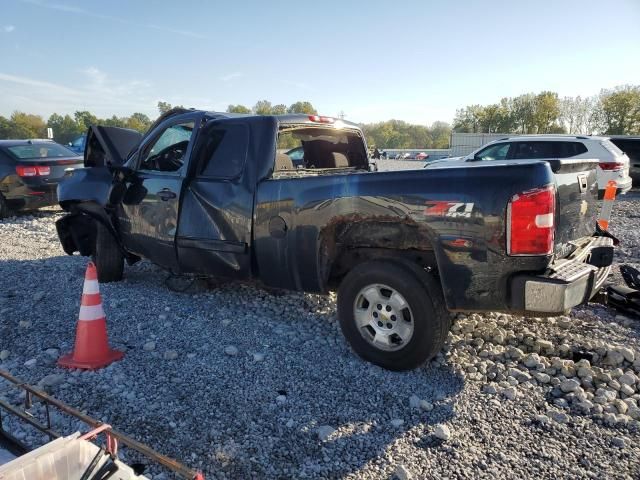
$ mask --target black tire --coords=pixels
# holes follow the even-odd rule
[[[119,281],[123,278],[124,264],[124,257],[116,241],[106,227],[101,223],[96,221],[96,236],[95,249],[92,258],[97,270],[99,283],[105,283]]]
[[[3,219],[8,217],[12,215],[12,212],[5,198],[1,193],[0,195],[0,219]]]
[[[389,370],[400,371],[416,368],[432,358],[442,349],[451,325],[451,317],[446,308],[440,284],[433,276],[416,266],[407,265],[402,262],[384,261],[370,261],[359,265],[349,272],[341,282],[338,293],[338,313],[342,332],[354,351],[363,359]],[[364,338],[356,325],[354,308],[359,292],[367,286],[376,284],[387,285],[402,295],[406,301],[412,313],[413,334],[410,340],[398,350],[389,351],[378,348]]]

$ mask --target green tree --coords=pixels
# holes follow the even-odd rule
[[[279,104],[272,107],[272,114],[275,115],[283,115],[287,113],[287,109],[286,105],[282,104]]]
[[[430,145],[429,143],[428,148],[437,148],[435,149],[449,148],[450,141],[452,128],[450,124],[440,121],[435,121],[429,128],[429,132],[431,140]]]
[[[5,117],[1,116],[0,117],[0,139],[8,139],[10,136],[11,123],[10,120]]]
[[[544,133],[560,133],[563,128],[559,125],[560,113],[560,103],[557,92],[544,91],[534,97],[534,107],[533,120],[535,131],[530,133],[546,134]]]
[[[118,117],[114,114],[111,118],[105,119],[100,123],[106,126],[122,128],[127,128],[127,117]]]
[[[512,103],[512,112],[514,123],[514,131],[510,132],[499,132],[502,133],[533,133],[534,123],[534,104],[535,98],[534,94],[529,93],[513,98]]]
[[[53,130],[54,139],[59,143],[66,144],[73,140],[84,132],[83,128],[68,114],[64,116],[54,113],[49,118],[46,125]]]
[[[152,123],[148,116],[142,113],[133,113],[126,121],[126,128],[129,128],[138,131],[142,133],[146,132]]]
[[[243,105],[239,104],[235,105],[232,104],[227,107],[226,113],[234,113],[247,114],[251,113],[251,109]]]
[[[260,100],[255,104],[253,108],[253,112],[258,115],[271,115],[272,113],[272,103],[266,100]]]
[[[636,134],[640,133],[640,86],[625,85],[609,90],[602,90],[600,94],[599,103],[599,109],[604,133],[621,135]]]
[[[8,136],[15,139],[38,138],[46,138],[46,125],[42,117],[17,111],[14,111],[10,118]]]
[[[160,114],[161,116],[172,109],[172,105],[170,103],[162,101],[158,101],[157,103],[157,107]]]
[[[300,114],[317,115],[318,113],[311,103],[307,101],[299,101],[290,105],[287,111],[292,114],[298,113]]]
[[[77,111],[74,113],[74,117],[77,124],[85,131],[92,125],[98,124],[99,122],[96,116],[91,113],[87,111]]]

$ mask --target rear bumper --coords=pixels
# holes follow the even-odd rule
[[[626,194],[632,187],[633,180],[632,180],[631,176],[627,176],[626,178],[622,179],[615,179],[617,185],[617,189],[616,194]],[[601,199],[605,190],[600,188],[599,193]]]
[[[7,200],[13,210],[28,210],[43,207],[57,205],[57,198],[56,191],[47,189],[46,191],[38,190],[8,197]]]
[[[609,274],[613,257],[613,239],[605,237],[591,237],[566,259],[561,260],[551,265],[547,271],[541,275],[520,274],[513,277],[510,282],[510,290],[513,310],[538,314],[556,314],[563,313],[575,306],[588,302],[602,286]]]

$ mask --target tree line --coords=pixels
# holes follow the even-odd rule
[[[557,93],[549,91],[502,98],[498,103],[486,105],[471,105],[457,110],[452,126],[445,122],[437,121],[429,125],[412,124],[401,120],[392,120],[361,125],[369,146],[381,148],[448,148],[451,130],[458,132],[483,133],[515,133],[526,134],[549,133],[590,134],[640,134],[640,85],[626,85],[600,91],[599,95],[588,97],[559,97]],[[0,139],[46,138],[47,127],[52,128],[56,142],[65,144],[86,132],[89,125],[96,124],[127,128],[145,132],[154,121],[146,115],[138,112],[126,117],[99,118],[88,111],[77,111],[72,115],[51,114],[46,121],[42,116],[16,111],[8,119],[0,115]],[[252,113],[262,115],[279,115],[295,113],[314,115],[319,113],[310,101],[298,101],[290,105],[274,104],[267,100],[261,100],[251,107],[239,104],[229,105],[226,111],[230,113]],[[173,105],[159,100],[157,107],[160,115],[171,109]]]
[[[545,134],[553,133],[584,134],[632,135],[640,133],[640,85],[626,85],[602,90],[599,95],[590,97],[559,97],[556,92],[544,91],[537,94],[529,93],[514,97],[504,97],[497,103],[486,105],[470,105],[456,111],[453,128],[457,132],[480,133],[500,133]]]

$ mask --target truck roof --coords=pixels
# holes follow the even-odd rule
[[[358,124],[338,118],[320,115],[298,114],[285,114],[283,115],[266,115],[274,118],[281,124],[321,124],[338,126],[339,125],[359,129],[360,127]],[[242,118],[266,116],[252,113],[247,114],[209,111],[195,109],[175,108],[162,115],[156,120],[155,125],[169,117],[189,112],[201,112],[212,118]]]

